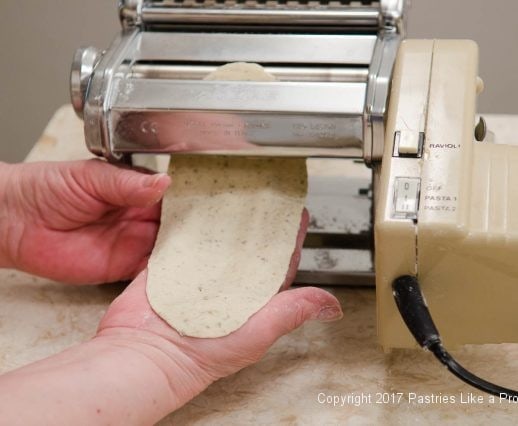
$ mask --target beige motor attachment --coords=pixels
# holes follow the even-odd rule
[[[518,214],[518,191],[518,147],[506,146],[474,141],[475,113],[476,109],[478,50],[475,42],[459,40],[407,40],[401,46],[395,66],[378,197],[375,229],[378,330],[380,342],[384,349],[414,347],[414,340],[401,319],[392,295],[392,281],[402,275],[417,275],[432,315],[447,346],[471,343],[518,342]]]

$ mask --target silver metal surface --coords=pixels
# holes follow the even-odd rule
[[[79,48],[75,53],[70,74],[70,92],[71,102],[78,117],[82,118],[86,94],[93,71],[102,54],[99,50],[93,47],[87,47],[85,48]]]
[[[310,82],[301,84],[289,82],[255,82],[233,81],[187,81],[144,79],[121,79],[117,88],[116,97],[111,105],[112,110],[140,109],[188,110],[238,111],[276,113],[310,113],[318,115],[329,114],[362,115],[366,88],[365,83],[332,83]]]
[[[338,159],[308,159],[308,193],[306,206],[310,214],[310,222],[295,282],[302,284],[337,285],[374,285],[373,244],[373,237],[371,215],[372,194],[365,190],[369,188],[371,183],[371,171],[361,162]]]
[[[378,27],[380,15],[378,10],[371,8],[329,9],[325,10],[311,9],[283,9],[279,8],[265,9],[231,8],[192,8],[172,7],[168,8],[160,7],[149,7],[145,5],[142,9],[142,21],[147,25],[158,24],[229,24],[280,25],[311,25],[334,26],[355,26]]]
[[[383,19],[383,26],[386,28],[391,28],[396,29],[398,33],[403,34],[405,30],[404,25],[404,21],[405,7],[406,5],[405,0],[380,0],[380,4],[381,12]]]
[[[198,152],[229,150],[244,150],[257,146],[318,148],[320,155],[327,148],[357,148],[353,154],[349,150],[329,152],[331,156],[341,155],[345,157],[356,156],[361,149],[363,100],[365,96],[365,83],[295,83],[271,82],[265,83],[228,81],[224,82],[133,79],[124,78],[118,83],[117,97],[112,101],[110,119],[112,132],[110,136],[113,151]],[[258,155],[273,155],[264,148]]]
[[[285,155],[300,156],[322,156],[352,158],[362,158],[362,124],[361,117],[329,116],[320,116],[312,114],[291,114],[227,113],[220,111],[159,111],[137,112],[113,110],[111,118],[113,151],[117,153],[126,152],[194,152],[229,153],[268,156]]]
[[[263,66],[264,70],[275,77],[279,81],[304,82],[359,82],[366,83],[368,76],[368,68],[362,68],[329,67],[279,66]],[[176,64],[158,65],[135,63],[130,69],[128,77],[133,78],[163,79],[180,80],[200,80],[216,70],[219,67],[215,65],[183,65]]]
[[[166,14],[175,22],[175,13],[190,2],[125,0],[120,2],[120,12],[126,29],[100,64],[92,82],[86,108],[85,132],[88,145],[93,152],[114,159],[120,158],[120,152],[152,151],[164,152],[164,146],[172,151],[189,151],[200,145],[190,141],[196,136],[211,134],[210,148],[200,148],[218,151],[235,148],[224,142],[226,132],[234,133],[238,148],[243,144],[262,148],[257,155],[273,155],[264,147],[285,148],[303,148],[292,153],[323,155],[322,150],[343,148],[343,157],[356,156],[359,143],[364,140],[364,157],[368,163],[376,159],[374,150],[383,145],[383,119],[392,64],[391,42],[397,34],[389,28],[401,15],[400,2],[371,3],[357,8],[348,3],[311,9],[301,4],[295,12],[319,20],[323,15],[352,17],[377,15],[376,28],[386,27],[377,34],[258,34],[242,32],[184,32],[147,30],[147,25],[155,20],[145,13],[152,11],[161,16],[157,21],[166,20]],[[198,79],[220,64],[236,61],[260,62],[281,81],[273,83],[203,82]],[[169,125],[184,121],[186,113],[209,121],[214,128],[210,130],[191,127],[184,138],[166,137],[163,130],[159,138],[152,132],[145,137],[140,134],[157,128],[154,118]],[[291,16],[293,6],[254,4],[236,5],[237,14],[252,12],[256,18],[263,12],[267,15]],[[214,3],[208,1],[189,5],[189,13],[210,15]],[[228,12],[230,3],[217,4],[218,10]],[[128,133],[145,144],[130,143]],[[364,135],[360,135],[359,122],[363,114]],[[144,129],[136,132],[136,121]],[[292,23],[303,25],[295,19]]]
[[[309,26],[349,28],[353,27],[372,28],[399,24],[399,4],[404,0],[387,0],[364,2],[339,0],[321,1],[299,1],[279,2],[275,1],[241,0],[207,0],[203,1],[191,0],[176,1],[130,0],[119,0],[119,15],[123,28],[129,28],[133,26],[159,27],[181,25],[255,25],[300,27]]]
[[[95,67],[95,71],[91,79],[89,88],[85,102],[83,116],[84,114],[85,137],[87,146],[91,152],[97,155],[102,156],[112,161],[117,161],[122,158],[114,154],[108,132],[109,122],[109,113],[111,106],[111,101],[114,94],[113,83],[113,78],[115,74],[128,54],[132,42],[138,32],[137,30],[132,30],[121,33],[114,41]]]
[[[364,122],[364,161],[371,166],[382,159],[385,133],[385,113],[388,105],[390,85],[393,67],[400,43],[404,36],[404,18],[406,2],[402,0],[381,0],[380,5],[385,29],[379,32],[378,37],[370,65],[367,94],[365,103]]]
[[[390,85],[393,67],[401,39],[401,35],[396,32],[381,33],[377,41],[369,71],[369,77],[367,87],[367,93],[365,102],[364,119],[364,160],[369,165],[382,160],[385,134],[385,113],[388,105]]]
[[[239,61],[252,62],[268,65],[276,63],[287,64],[311,64],[362,65],[366,67],[370,64],[376,40],[376,35],[336,35],[272,34],[216,33],[179,33],[157,32],[141,32],[137,38],[132,60],[137,61],[214,62],[220,64]]]
[[[132,27],[141,25],[141,11],[143,3],[143,0],[118,0],[119,17],[121,24],[124,29],[128,29]]]

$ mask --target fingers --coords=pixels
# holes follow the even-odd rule
[[[304,208],[302,213],[301,222],[297,237],[294,251],[291,258],[286,278],[279,291],[283,291],[289,288],[294,280],[297,272],[301,257],[302,248],[305,238],[309,223],[309,215],[308,211]]]
[[[296,329],[308,320],[333,321],[342,318],[343,314],[339,301],[330,293],[322,289],[313,287],[302,287],[294,290],[290,290],[279,293],[272,298],[269,303],[252,316],[244,326],[232,335],[237,339],[242,341],[243,346],[246,341],[255,346],[255,351],[264,352],[280,337]]]
[[[100,160],[90,160],[81,162],[77,166],[70,169],[74,181],[85,191],[91,196],[101,201],[111,205],[125,207],[145,207],[150,206],[158,202],[163,196],[171,181],[169,176],[165,173],[151,174],[143,173],[130,169],[115,166]]]

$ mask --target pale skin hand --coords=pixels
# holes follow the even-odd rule
[[[250,318],[241,328],[225,337],[213,339],[202,339],[182,337],[155,314],[148,303],[145,291],[147,272],[143,271],[111,305],[101,322],[96,337],[90,341],[44,360],[7,374],[0,378],[0,412],[6,424],[55,424],[59,425],[124,424],[152,424],[183,405],[218,379],[234,373],[259,360],[276,340],[309,320],[331,321],[341,318],[342,311],[336,298],[324,290],[308,287],[280,292],[264,307]],[[307,223],[305,213],[284,289],[294,276]]]
[[[0,236],[0,267],[10,267],[64,282],[81,284],[100,283],[134,278],[145,267],[157,233],[160,214],[160,201],[171,180],[165,173],[152,175],[114,166],[99,160],[71,162],[39,163],[12,165],[0,163]]]

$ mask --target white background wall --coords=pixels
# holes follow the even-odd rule
[[[22,160],[36,140],[55,110],[61,105],[68,102],[68,73],[75,48],[82,45],[92,45],[105,49],[119,28],[115,0],[0,0],[0,160],[11,162]],[[486,92],[480,97],[479,112],[518,113],[518,26],[515,21],[518,14],[518,0],[413,0],[408,16],[408,37],[469,38],[478,42],[481,50],[480,74],[486,82]]]

